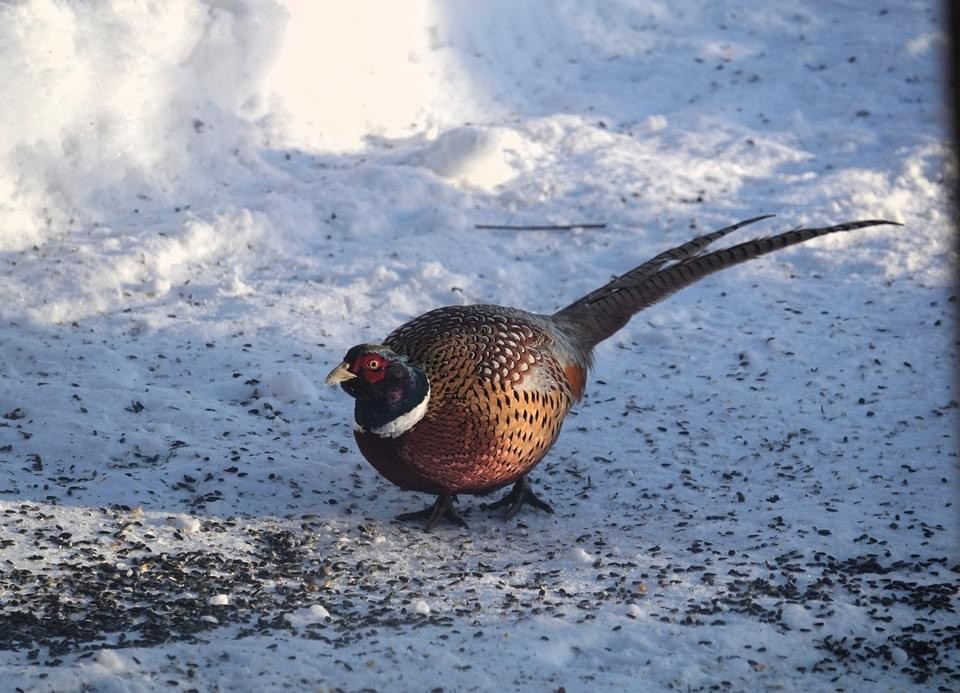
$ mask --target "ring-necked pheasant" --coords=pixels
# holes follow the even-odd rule
[[[552,513],[551,507],[532,492],[526,477],[555,443],[568,410],[582,396],[594,346],[622,328],[635,313],[712,273],[762,255],[824,235],[894,222],[879,220],[858,221],[823,228],[799,229],[706,253],[707,247],[728,233],[772,215],[745,220],[662,253],[549,316],[496,305],[451,306],[432,310],[398,327],[381,343],[353,346],[325,382],[339,385],[355,399],[355,438],[364,457],[388,480],[405,489],[437,495],[436,503],[423,511],[401,515],[397,519],[425,519],[428,530],[442,518],[465,525],[452,506],[457,494],[483,494],[513,484],[509,494],[489,507],[507,507],[506,516],[511,518],[525,502]]]

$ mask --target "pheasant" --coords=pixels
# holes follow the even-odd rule
[[[449,306],[432,310],[398,327],[382,342],[355,345],[325,379],[328,384],[338,384],[355,399],[355,439],[362,454],[381,475],[403,489],[435,495],[437,500],[425,510],[399,515],[398,520],[425,520],[428,531],[442,519],[465,527],[454,506],[457,494],[482,495],[513,484],[510,492],[487,508],[506,508],[505,517],[512,518],[525,503],[551,513],[553,508],[532,491],[527,476],[557,440],[565,416],[583,393],[594,347],[623,327],[634,314],[714,272],[824,235],[896,222],[869,219],[820,228],[800,228],[708,252],[708,246],[735,230],[773,215],[750,218],[663,252],[549,316],[496,305]]]

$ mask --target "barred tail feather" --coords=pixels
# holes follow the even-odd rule
[[[900,225],[895,222],[880,220],[866,220],[813,229],[798,228],[770,237],[762,237],[704,254],[704,250],[712,243],[729,233],[746,225],[768,218],[773,215],[766,215],[746,220],[712,233],[701,236],[657,256],[576,301],[553,315],[555,320],[570,327],[579,341],[590,349],[622,328],[634,314],[664,299],[710,274],[778,250],[829,234],[880,225]]]

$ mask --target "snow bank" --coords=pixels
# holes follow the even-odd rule
[[[180,0],[156,4],[117,5],[36,0],[0,6],[0,83],[6,103],[0,117],[0,249],[23,249],[82,224],[101,220],[112,205],[141,205],[146,201],[168,201],[176,191],[201,181],[207,186],[213,170],[236,165],[227,152],[246,152],[255,140],[250,125],[267,114],[266,79],[283,40],[288,14],[276,3],[259,1],[206,4]]]
[[[102,221],[108,208],[172,205],[183,192],[217,191],[233,169],[259,169],[258,148],[266,145],[346,150],[360,148],[368,135],[398,136],[450,121],[447,117],[426,119],[425,108],[443,95],[443,80],[429,64],[431,4],[424,1],[394,5],[332,5],[307,1],[241,0],[205,3],[188,0],[133,5],[35,0],[0,6],[0,83],[6,103],[0,114],[0,250],[23,249],[86,223]]]

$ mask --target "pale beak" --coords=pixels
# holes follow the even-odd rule
[[[333,369],[327,376],[325,380],[326,384],[331,385],[335,385],[352,379],[358,377],[349,370],[349,366],[345,361]]]

